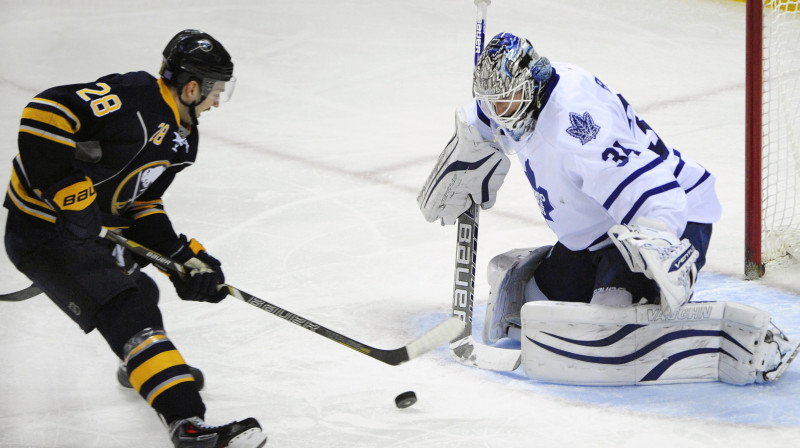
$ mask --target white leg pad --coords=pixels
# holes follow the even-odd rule
[[[520,310],[525,301],[526,292],[532,295],[532,288],[529,284],[533,277],[534,271],[549,252],[552,246],[545,246],[537,248],[515,249],[496,256],[490,261],[487,270],[487,278],[490,284],[490,291],[485,318],[483,336],[485,342],[491,344],[507,336],[509,328],[513,326],[521,327]]]
[[[729,302],[689,302],[672,315],[665,315],[659,305],[643,305],[624,307],[548,301],[527,303],[522,308],[522,365],[527,375],[541,381],[563,384],[598,385],[640,385],[720,381],[736,384],[754,383],[765,369],[765,361],[775,349],[775,344],[763,344],[770,322],[769,313],[747,305]]]

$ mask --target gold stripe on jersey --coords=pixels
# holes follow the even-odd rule
[[[159,198],[158,200],[146,201],[135,201],[129,211],[131,217],[135,220],[140,219],[155,214],[166,214],[164,210],[163,201]]]
[[[160,92],[164,100],[169,106],[172,110],[174,115],[175,121],[180,126],[181,121],[177,105],[173,97],[166,84],[163,80],[163,78],[159,78],[157,81],[160,89]]]
[[[74,134],[75,130],[72,124],[65,118],[61,115],[53,112],[30,107],[26,107],[23,111],[22,115],[22,119],[28,119],[32,120],[53,126],[66,132]]]
[[[55,134],[38,129],[22,125],[24,126],[20,126],[19,132],[22,133],[23,132],[31,134],[35,136],[43,138],[74,148],[77,146],[75,140],[59,136]]]
[[[11,177],[10,186],[19,198],[25,201],[40,207],[52,210],[52,209],[48,204],[41,200],[30,195],[29,194],[23,185],[14,167],[12,170]]]
[[[29,215],[42,219],[51,223],[55,223],[56,220],[54,216],[52,216],[42,213],[35,209],[29,207],[20,200],[16,195],[10,185],[7,191],[8,196],[17,208],[21,211]]]
[[[132,219],[136,220],[144,218],[148,216],[154,215],[157,214],[166,214],[166,212],[162,209],[155,208],[135,213],[131,214]]]
[[[69,119],[73,121],[72,129],[72,133],[78,132],[81,127],[80,121],[75,114],[74,114],[66,107],[54,101],[48,99],[36,97],[31,100],[30,103],[38,104],[43,105],[57,109]]]

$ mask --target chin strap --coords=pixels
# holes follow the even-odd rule
[[[189,103],[183,100],[182,95],[182,88],[181,92],[178,96],[179,100],[181,104],[189,108],[189,113],[191,120],[191,126],[199,126],[199,121],[196,115],[196,106],[203,102],[206,97],[202,97],[198,102]]]

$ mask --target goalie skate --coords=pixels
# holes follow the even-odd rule
[[[267,435],[262,432],[259,424],[255,418],[249,418],[220,426],[210,426],[198,417],[178,420],[169,425],[170,435],[175,448],[261,448],[266,444]]]
[[[776,334],[769,331],[767,341],[768,344],[770,338],[777,343],[780,355],[780,359],[777,365],[770,370],[763,373],[764,380],[768,382],[777,381],[785,372],[788,367],[794,360],[800,352],[800,342],[791,341],[780,331]]]

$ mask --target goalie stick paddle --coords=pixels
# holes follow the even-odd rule
[[[381,349],[364,344],[325,327],[232,286],[224,283],[221,287],[227,288],[228,294],[266,312],[334,341],[346,347],[390,365],[396,366],[415,358],[439,346],[446,344],[455,337],[462,332],[464,324],[458,317],[452,317],[440,323],[436,326],[405,346],[395,349]],[[102,236],[164,268],[180,274],[185,274],[186,270],[183,265],[122,236],[111,232],[105,232]]]
[[[477,249],[478,223],[480,206],[473,202],[469,209],[459,216],[457,223],[457,244],[452,308],[453,314],[464,321],[464,331],[450,343],[451,357],[460,363],[470,365],[484,369],[502,371],[512,371],[519,367],[521,360],[521,350],[497,348],[476,342],[472,337],[472,325],[474,298],[474,291]],[[483,50],[485,36],[486,10],[492,0],[474,0],[478,10],[475,26],[475,41],[474,64],[476,64]]]

